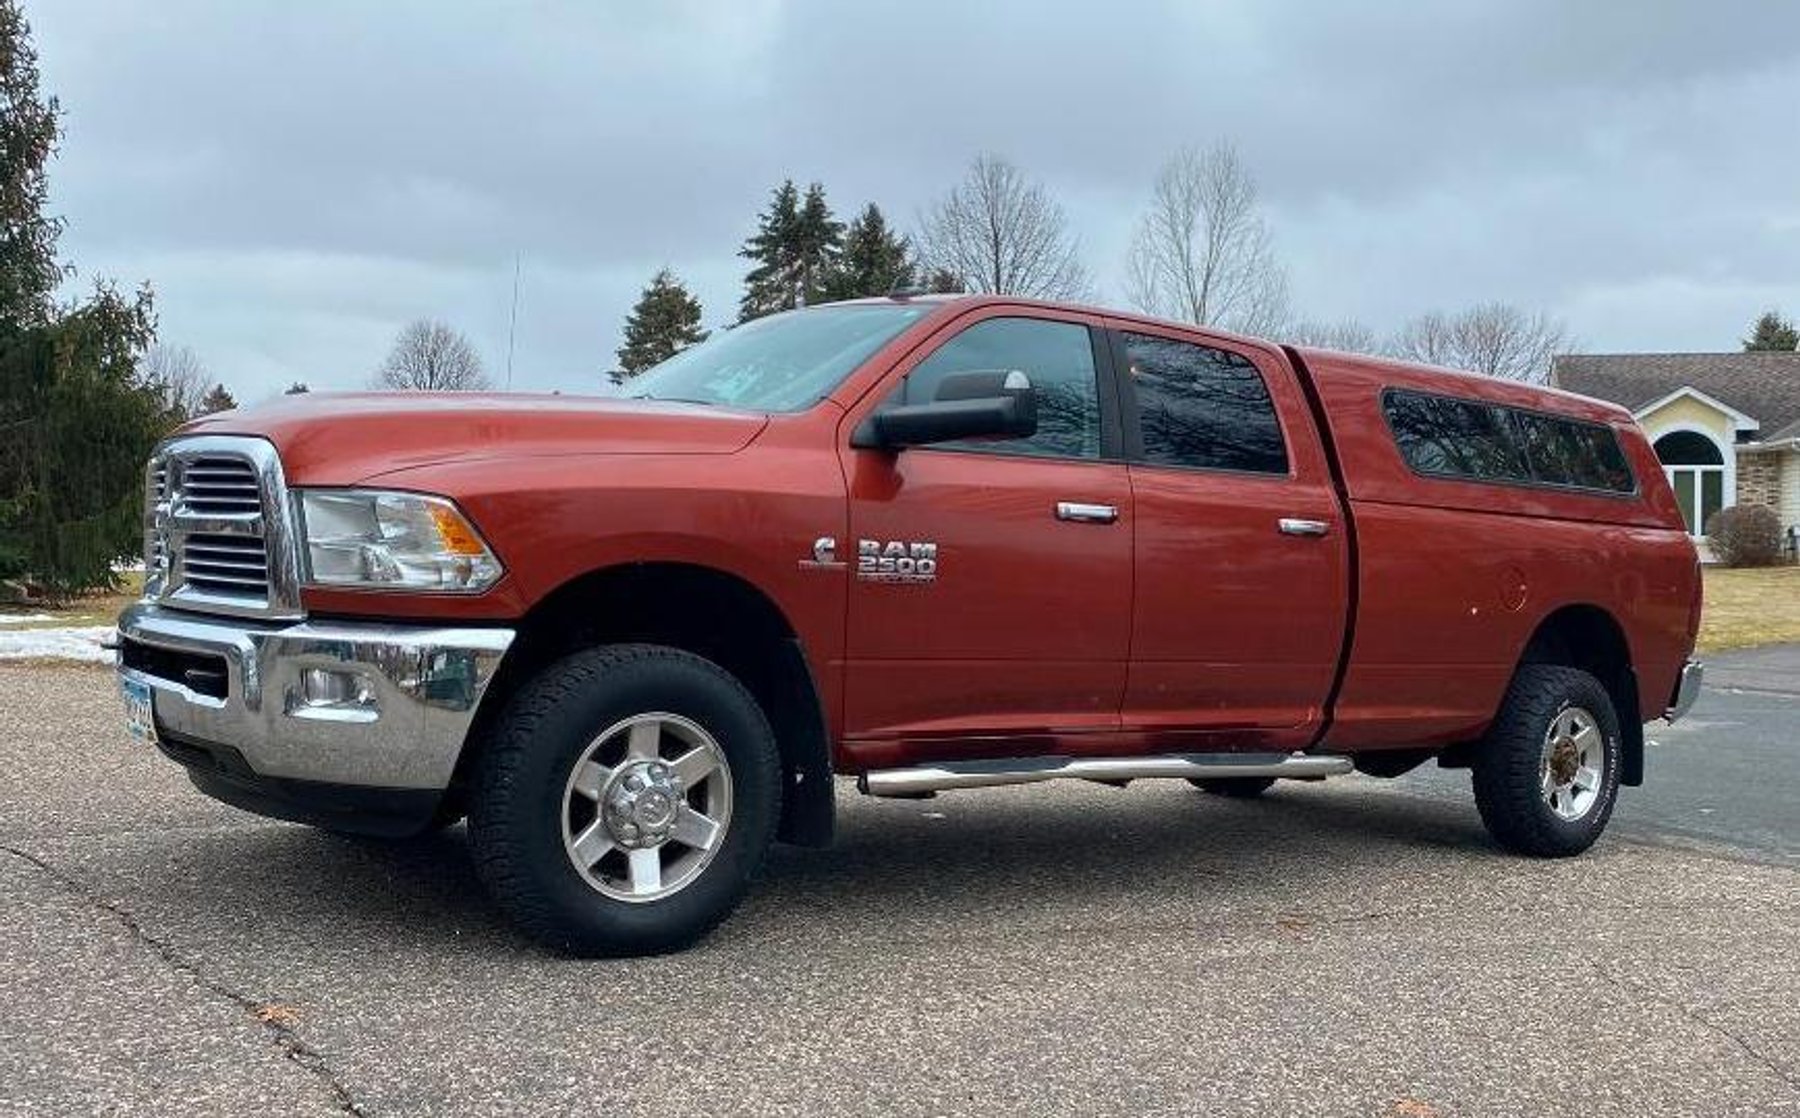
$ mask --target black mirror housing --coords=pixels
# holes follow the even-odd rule
[[[890,449],[975,438],[1022,438],[1037,433],[1036,394],[1027,375],[1017,370],[983,371],[948,374],[939,384],[932,403],[901,405],[877,411],[861,424],[852,436],[853,447]]]

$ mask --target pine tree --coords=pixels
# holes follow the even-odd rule
[[[203,415],[235,409],[238,405],[233,396],[222,384],[214,384],[210,390],[201,401],[199,407],[199,413]]]
[[[664,268],[655,275],[626,321],[624,329],[624,343],[618,351],[619,369],[613,375],[614,382],[619,382],[671,357],[682,350],[705,339],[708,333],[700,328],[702,309],[699,302],[669,269]]]
[[[843,237],[841,255],[827,285],[827,293],[831,299],[849,299],[885,295],[899,287],[910,287],[915,283],[916,270],[909,240],[893,232],[876,204],[870,203],[847,227]]]
[[[56,260],[56,244],[63,222],[45,213],[49,189],[45,165],[56,149],[59,108],[55,97],[39,97],[37,56],[30,39],[30,30],[16,0],[0,0],[0,323],[18,326],[42,325],[50,318],[52,294],[67,272]]]
[[[147,287],[130,297],[101,282],[85,302],[56,305],[53,294],[67,271],[55,258],[61,221],[46,215],[46,162],[55,152],[58,110],[54,99],[40,97],[35,53],[17,0],[0,0],[0,578],[23,578],[56,596],[113,582],[113,562],[142,548],[142,466],[154,442],[179,418],[139,363],[155,335],[152,302]]]
[[[746,276],[739,322],[823,300],[842,245],[843,225],[833,219],[821,184],[810,185],[803,201],[791,179],[774,191],[769,209],[759,217],[759,231],[747,240],[739,255],[758,263]]]
[[[1754,324],[1751,335],[1741,343],[1745,352],[1763,351],[1773,351],[1790,352],[1800,348],[1800,333],[1792,323],[1773,310],[1768,310]]]

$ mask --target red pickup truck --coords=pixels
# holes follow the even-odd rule
[[[530,934],[572,953],[643,953],[691,943],[737,904],[773,839],[820,845],[832,836],[836,775],[879,797],[1073,777],[1107,783],[1175,776],[1217,794],[1253,797],[1281,778],[1400,774],[1427,760],[1471,770],[1476,805],[1498,843],[1527,855],[1568,856],[1589,847],[1607,823],[1619,786],[1643,781],[1643,722],[1684,712],[1698,690],[1699,567],[1675,501],[1646,439],[1622,408],[1519,383],[1287,346],[1093,309],[994,297],[883,298],[804,309],[735,327],[630,381],[622,399],[455,395],[310,395],[199,420],[157,449],[146,474],[146,597],[121,616],[119,670],[130,722],[210,795],[253,811],[339,830],[401,835],[467,818],[474,861],[498,903]]]

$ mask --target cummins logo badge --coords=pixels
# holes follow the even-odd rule
[[[857,576],[859,580],[878,582],[927,583],[935,581],[938,564],[937,543],[924,541],[886,541],[860,538],[858,545]]]

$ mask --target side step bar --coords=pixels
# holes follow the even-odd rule
[[[1233,777],[1318,779],[1350,773],[1353,766],[1348,757],[1273,753],[1216,753],[1094,758],[1048,757],[952,761],[926,766],[871,771],[858,776],[858,789],[868,796],[915,798],[945,790],[1023,784],[1066,778],[1113,782],[1152,778],[1220,779]]]

